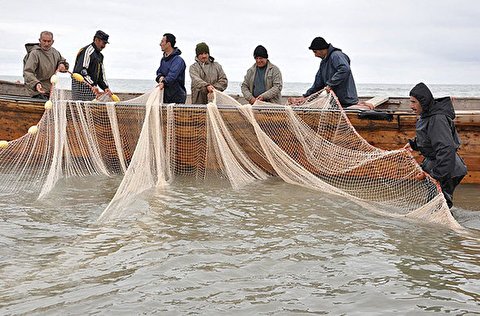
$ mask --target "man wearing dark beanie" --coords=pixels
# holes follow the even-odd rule
[[[289,100],[290,103],[301,103],[305,101],[305,98],[323,89],[328,91],[333,90],[342,106],[345,107],[358,104],[358,97],[355,83],[350,66],[350,60],[348,56],[339,49],[328,43],[321,37],[315,37],[311,43],[309,49],[313,51],[314,55],[322,59],[319,69],[316,75],[315,80],[312,86],[303,96],[303,98]]]
[[[223,91],[227,88],[228,82],[227,78],[220,64],[210,55],[210,51],[208,45],[202,41],[201,43],[197,44],[195,50],[196,54],[195,63],[190,66],[189,70],[191,78],[191,90],[192,104],[207,104],[209,94],[215,90]]]
[[[262,57],[266,59],[268,59],[268,53],[265,47],[261,45],[259,45],[255,48],[254,53],[254,58],[258,57]]]
[[[253,54],[255,59],[255,64],[250,68],[249,68],[242,84],[241,89],[245,99],[251,104],[254,104],[257,100],[267,102],[279,104],[281,103],[281,92],[283,84],[281,72],[278,67],[271,63],[268,59],[268,53],[265,47],[259,44],[255,49]]]

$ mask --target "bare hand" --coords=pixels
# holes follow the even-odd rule
[[[45,94],[46,92],[41,84],[42,83],[37,83],[35,87],[37,91],[38,92],[42,94]]]
[[[68,69],[64,66],[66,65],[62,63],[60,63],[57,69],[58,71],[64,73],[65,71],[66,73]]]
[[[408,152],[413,153],[413,149],[411,147],[410,143],[407,143],[403,148],[407,150]]]
[[[255,103],[256,99],[255,97],[251,97],[249,100],[249,103],[253,105]]]
[[[164,89],[164,84],[165,83],[161,82],[158,84],[159,89],[162,90]]]
[[[258,96],[256,99],[256,100],[261,101],[265,100],[264,99],[263,96]]]
[[[296,97],[298,98],[293,97],[289,97],[291,98],[288,98],[288,104],[292,105],[294,106],[303,104],[305,102],[306,98],[302,97]]]
[[[209,85],[206,87],[208,92],[211,93],[216,89],[212,86],[214,85]]]
[[[208,93],[207,95],[207,99],[209,102],[213,101],[214,95],[213,93]]]
[[[107,88],[103,91],[110,96],[112,96],[112,93],[110,89],[108,88]]]
[[[427,173],[426,172],[422,170],[422,171],[414,177],[418,180],[423,180],[427,177]]]
[[[100,93],[100,92],[99,88],[95,86],[96,87],[92,87],[92,92],[96,95],[94,96],[99,97]]]
[[[325,85],[325,89],[328,93],[329,92],[333,89],[331,87],[327,85],[326,87]]]

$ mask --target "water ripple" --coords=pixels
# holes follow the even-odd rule
[[[480,248],[479,235],[463,236],[440,227],[388,218],[367,212],[359,206],[334,196],[295,187],[273,179],[255,184],[255,190],[246,189],[233,191],[220,182],[206,185],[184,178],[167,189],[146,191],[130,206],[131,216],[104,226],[97,225],[95,221],[114,193],[114,184],[118,184],[119,179],[98,181],[98,188],[89,188],[89,180],[66,183],[54,192],[47,201],[39,202],[30,197],[10,197],[7,204],[3,199],[0,223],[0,309],[1,314],[202,314],[287,314],[300,313],[323,314],[374,314],[438,312],[457,314],[480,313]]]

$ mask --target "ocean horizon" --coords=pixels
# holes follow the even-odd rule
[[[377,83],[356,83],[358,95],[370,97],[378,96],[401,97],[407,97],[410,91],[416,83],[407,84]],[[480,84],[431,84],[427,83],[435,97],[453,96],[458,97],[480,97]],[[153,79],[113,79],[108,79],[111,90],[115,92],[129,92],[144,93],[149,91],[157,85]],[[282,95],[287,96],[298,96],[303,94],[311,87],[312,83],[298,82],[284,82],[282,91]],[[241,95],[241,81],[229,81],[226,93],[234,95]],[[23,77],[19,76],[4,75],[0,75],[0,80],[17,81],[23,82]],[[190,93],[191,80],[186,80],[187,93]]]

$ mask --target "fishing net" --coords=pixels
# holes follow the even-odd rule
[[[407,150],[386,151],[371,146],[354,130],[334,94],[320,93],[310,98],[305,104],[295,107],[259,102],[253,105],[242,105],[226,94],[215,91],[213,102],[206,105],[185,105],[163,104],[163,92],[157,88],[135,99],[120,102],[74,101],[70,91],[64,87],[71,85],[68,77],[57,83],[40,122],[21,138],[3,144],[0,150],[0,190],[6,192],[18,192],[26,189],[38,191],[39,199],[46,197],[60,179],[64,178],[91,175],[109,176],[123,174],[123,179],[110,203],[98,220],[106,221],[129,214],[129,205],[139,193],[149,189],[167,186],[179,175],[188,176],[207,181],[212,178],[224,178],[234,189],[254,187],[254,183],[275,176],[289,183],[315,190],[341,196],[361,205],[366,209],[389,216],[415,218],[456,228],[460,227],[449,211],[438,184],[431,178],[417,179],[421,169]]]

